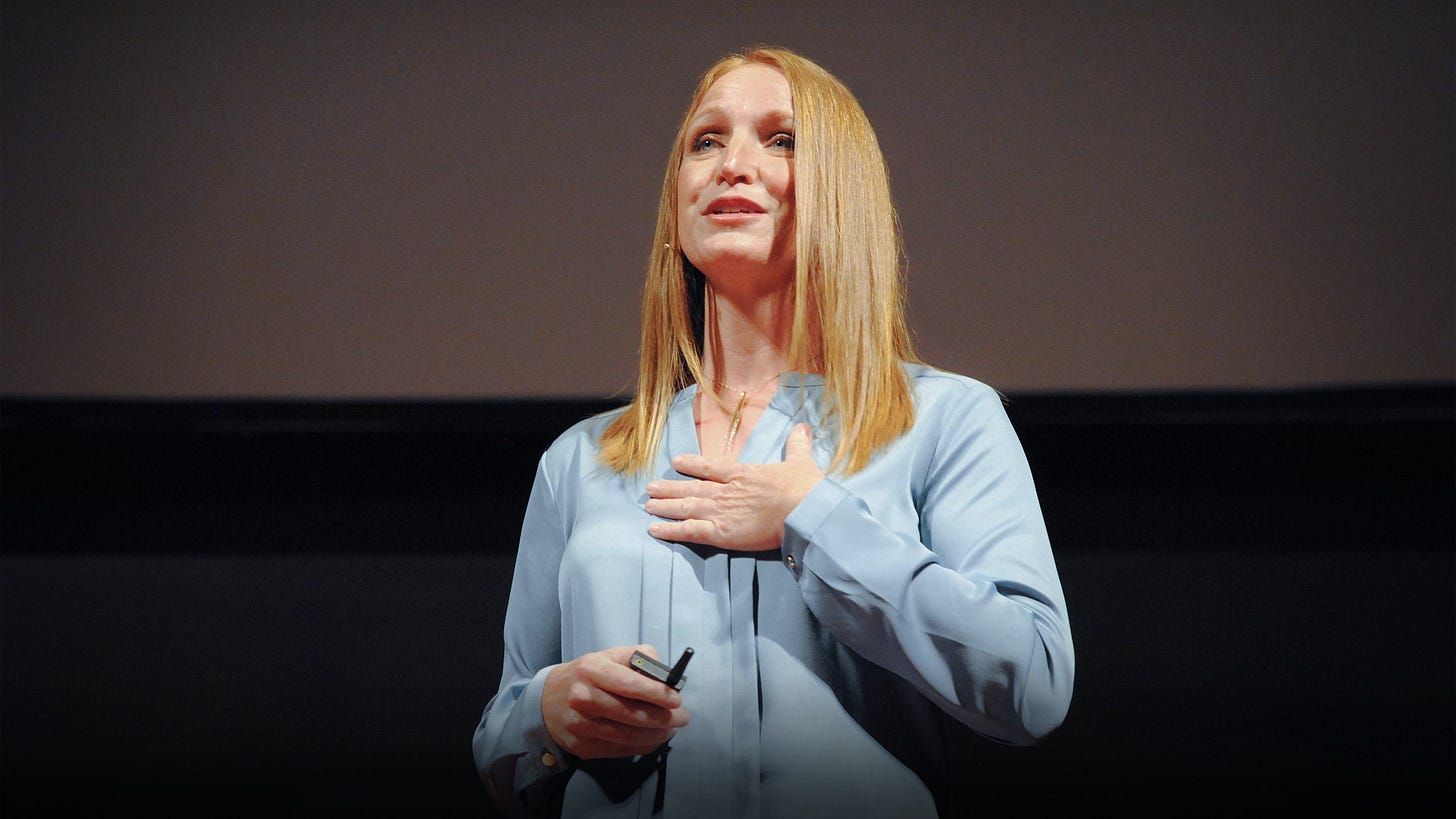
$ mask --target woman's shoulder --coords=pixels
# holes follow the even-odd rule
[[[906,363],[904,369],[918,408],[925,409],[946,405],[966,406],[971,405],[982,407],[1001,409],[1004,397],[1000,392],[984,382],[970,376],[941,369],[926,364]]]
[[[603,432],[618,417],[627,410],[625,405],[580,419],[558,434],[543,453],[541,459],[544,465],[559,464],[564,461],[581,463],[584,455],[587,462],[595,462]]]
[[[1017,437],[1009,415],[1005,396],[987,383],[966,375],[918,364],[906,366],[915,405],[915,420],[910,437],[922,440],[934,440],[937,451],[951,452],[960,451],[959,446],[974,441],[983,445],[995,441],[1015,441]]]

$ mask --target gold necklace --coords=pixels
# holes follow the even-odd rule
[[[716,379],[711,379],[719,386],[739,393],[739,398],[735,409],[732,415],[728,431],[724,434],[724,445],[723,454],[729,454],[737,434],[749,396],[756,393],[769,383],[781,377],[786,371],[775,374],[751,390],[743,390],[726,384]]]

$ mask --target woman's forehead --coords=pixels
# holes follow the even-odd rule
[[[788,115],[793,113],[792,96],[787,80],[783,74],[773,67],[749,62],[729,70],[712,83],[694,113],[694,118],[713,112],[724,112],[747,109],[762,113],[766,111]]]

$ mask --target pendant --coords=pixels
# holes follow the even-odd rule
[[[740,391],[740,399],[733,414],[728,431],[724,436],[724,454],[729,454],[739,428],[748,397],[748,393]]]

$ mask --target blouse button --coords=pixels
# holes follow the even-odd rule
[[[558,761],[554,754],[548,751],[542,753],[540,760],[543,765],[548,768],[552,768],[556,767]]]
[[[791,555],[785,556],[785,560],[787,567],[791,570],[796,570],[797,566],[795,558]]]

